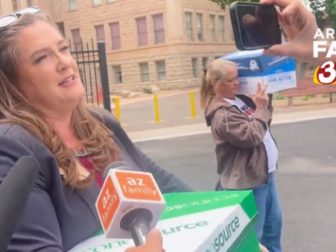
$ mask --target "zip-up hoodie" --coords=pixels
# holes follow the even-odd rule
[[[238,97],[243,100],[248,106],[252,107],[255,111],[252,116],[248,116],[241,112],[239,108],[227,102],[222,98],[214,97],[206,109],[205,114],[207,125],[211,127],[212,136],[215,144],[215,150],[217,161],[217,172],[220,176],[220,182],[222,187],[228,189],[247,189],[254,188],[266,182],[268,173],[266,149],[263,140],[270,123],[272,114],[272,107],[264,108],[257,108],[251,99],[245,96]]]

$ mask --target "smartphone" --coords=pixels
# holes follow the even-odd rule
[[[239,50],[251,50],[270,47],[275,44],[280,44],[282,36],[277,16],[277,12],[274,5],[270,5],[248,2],[233,2],[230,6],[230,14],[234,37],[236,45]]]

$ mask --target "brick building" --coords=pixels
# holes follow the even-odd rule
[[[162,88],[170,88],[192,86],[196,86],[200,84],[199,78],[202,70],[212,60],[216,57],[235,50],[228,10],[224,11],[216,4],[208,0],[0,0],[0,13],[4,14],[31,5],[36,5],[50,14],[64,33],[66,37],[70,39],[73,46],[92,41],[105,41],[110,85],[112,90],[123,89],[142,90],[143,88],[154,84]]]

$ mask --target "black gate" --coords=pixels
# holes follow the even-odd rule
[[[86,97],[86,101],[88,104],[97,105],[103,104],[104,108],[111,111],[110,94],[106,57],[105,44],[104,42],[98,42],[96,50],[94,44],[92,40],[91,44],[87,43],[86,45],[76,45],[75,50],[70,50],[73,56],[77,62],[81,79],[83,83],[85,89]]]

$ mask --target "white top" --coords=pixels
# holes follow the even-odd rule
[[[278,150],[274,141],[270,133],[268,126],[267,125],[267,130],[264,137],[263,142],[265,146],[268,162],[268,173],[274,172],[276,170],[276,166],[278,158]],[[254,112],[254,110],[245,104],[240,98],[236,97],[237,98],[233,99],[224,98],[224,100],[231,104],[235,106],[243,113],[248,116],[252,115]]]

